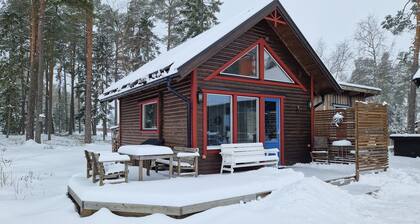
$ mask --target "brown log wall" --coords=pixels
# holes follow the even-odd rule
[[[285,164],[293,164],[299,162],[310,162],[309,146],[311,141],[310,136],[310,111],[309,107],[310,97],[310,78],[296,60],[283,42],[266,22],[262,21],[246,32],[240,37],[199,67],[197,71],[198,77],[198,86],[202,89],[231,91],[236,92],[275,95],[285,97],[284,104],[284,134]],[[255,42],[260,38],[264,38],[277,54],[289,67],[305,87],[307,91],[301,89],[266,85],[258,85],[254,84],[214,79],[207,81],[203,80],[226,63],[232,58]],[[201,159],[199,163],[200,173],[214,173],[220,171],[221,159],[219,155],[215,154],[208,154],[206,159]],[[203,116],[202,111],[204,105],[198,105],[197,123],[198,133],[198,145],[202,150],[203,144],[203,134],[202,130]]]
[[[164,143],[170,145],[186,146],[187,138],[187,127],[186,123],[187,115],[187,108],[184,102],[167,90],[166,85],[164,85],[125,97],[120,99],[120,127],[121,145],[136,144],[140,144],[149,139],[163,139]],[[152,99],[155,98],[159,98],[159,133],[145,133],[140,131],[140,111],[139,102],[146,100]],[[183,82],[173,84],[174,89],[189,98],[191,82],[186,78]]]

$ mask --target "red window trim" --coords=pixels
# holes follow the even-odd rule
[[[249,93],[229,91],[220,90],[216,90],[202,89],[203,95],[203,104],[202,108],[203,118],[202,122],[203,130],[203,158],[206,158],[208,154],[219,154],[221,150],[207,150],[207,129],[208,131],[207,122],[207,94],[219,94],[228,95],[232,97],[232,116],[233,122],[232,133],[232,139],[233,143],[237,143],[237,116],[235,116],[237,110],[237,106],[236,104],[238,96],[253,97],[258,97],[260,106],[259,115],[259,141],[263,143],[265,139],[264,114],[264,98],[271,98],[280,99],[280,131],[281,133],[280,138],[281,146],[280,144],[281,164],[283,165],[285,164],[284,151],[284,104],[285,96],[271,95],[265,94]]]
[[[159,98],[154,98],[152,99],[151,99],[139,102],[139,121],[140,131],[141,133],[154,134],[158,134],[159,132],[159,126],[160,122],[159,120],[160,116],[159,111]],[[152,130],[148,129],[143,129],[143,107],[144,105],[148,105],[151,104],[157,104],[157,120],[156,122],[157,128]]]
[[[293,72],[286,64],[275,52],[262,37],[259,40],[252,44],[215,71],[209,76],[204,79],[205,81],[209,81],[213,79],[217,79],[229,81],[249,83],[260,85],[278,86],[282,87],[291,88],[300,88],[306,92],[307,90],[302,84],[297,77]],[[234,63],[243,56],[251,50],[258,45],[259,57],[258,55],[259,63],[259,78],[252,77],[230,76],[221,74],[221,72]],[[268,80],[264,80],[264,49],[266,49],[287,74],[295,83],[287,83]]]

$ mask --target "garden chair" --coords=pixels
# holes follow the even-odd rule
[[[115,153],[104,153],[102,154],[90,152],[93,163],[93,171],[92,180],[95,184],[96,180],[97,182],[96,177],[98,174],[99,178],[99,186],[103,186],[105,180],[112,180],[111,183],[115,183],[128,182],[128,162],[131,160],[128,156]]]

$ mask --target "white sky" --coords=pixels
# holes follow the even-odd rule
[[[283,5],[308,40],[315,48],[318,41],[321,39],[326,43],[329,51],[339,42],[345,39],[353,40],[353,34],[358,22],[370,15],[374,15],[381,22],[387,14],[395,14],[397,10],[401,9],[407,0],[280,0]],[[218,17],[221,22],[233,15],[231,12],[240,11],[241,7],[248,6],[243,1],[256,1],[254,0],[222,0],[224,3]],[[401,50],[406,50],[411,45],[412,34],[406,34],[403,36],[394,36],[388,32],[388,42],[395,42],[394,54]],[[101,0],[125,12],[128,0]]]

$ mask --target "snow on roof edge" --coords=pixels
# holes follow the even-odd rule
[[[380,88],[370,86],[357,84],[345,82],[338,82],[340,86],[346,86],[358,88],[363,89],[369,90],[380,91],[381,93],[382,89]]]
[[[134,88],[140,87],[172,75],[176,74],[179,68],[193,58],[205,50],[213,44],[228,34],[233,30],[242,24],[269,4],[279,0],[252,0],[245,3],[249,3],[249,7],[226,21],[218,24],[193,38],[187,40],[176,47],[158,56],[135,71],[130,73],[125,77],[114,83],[104,91],[104,93],[99,96],[99,100],[103,100],[108,99]]]
[[[419,68],[414,76],[413,75],[413,80],[420,79],[420,70]]]

